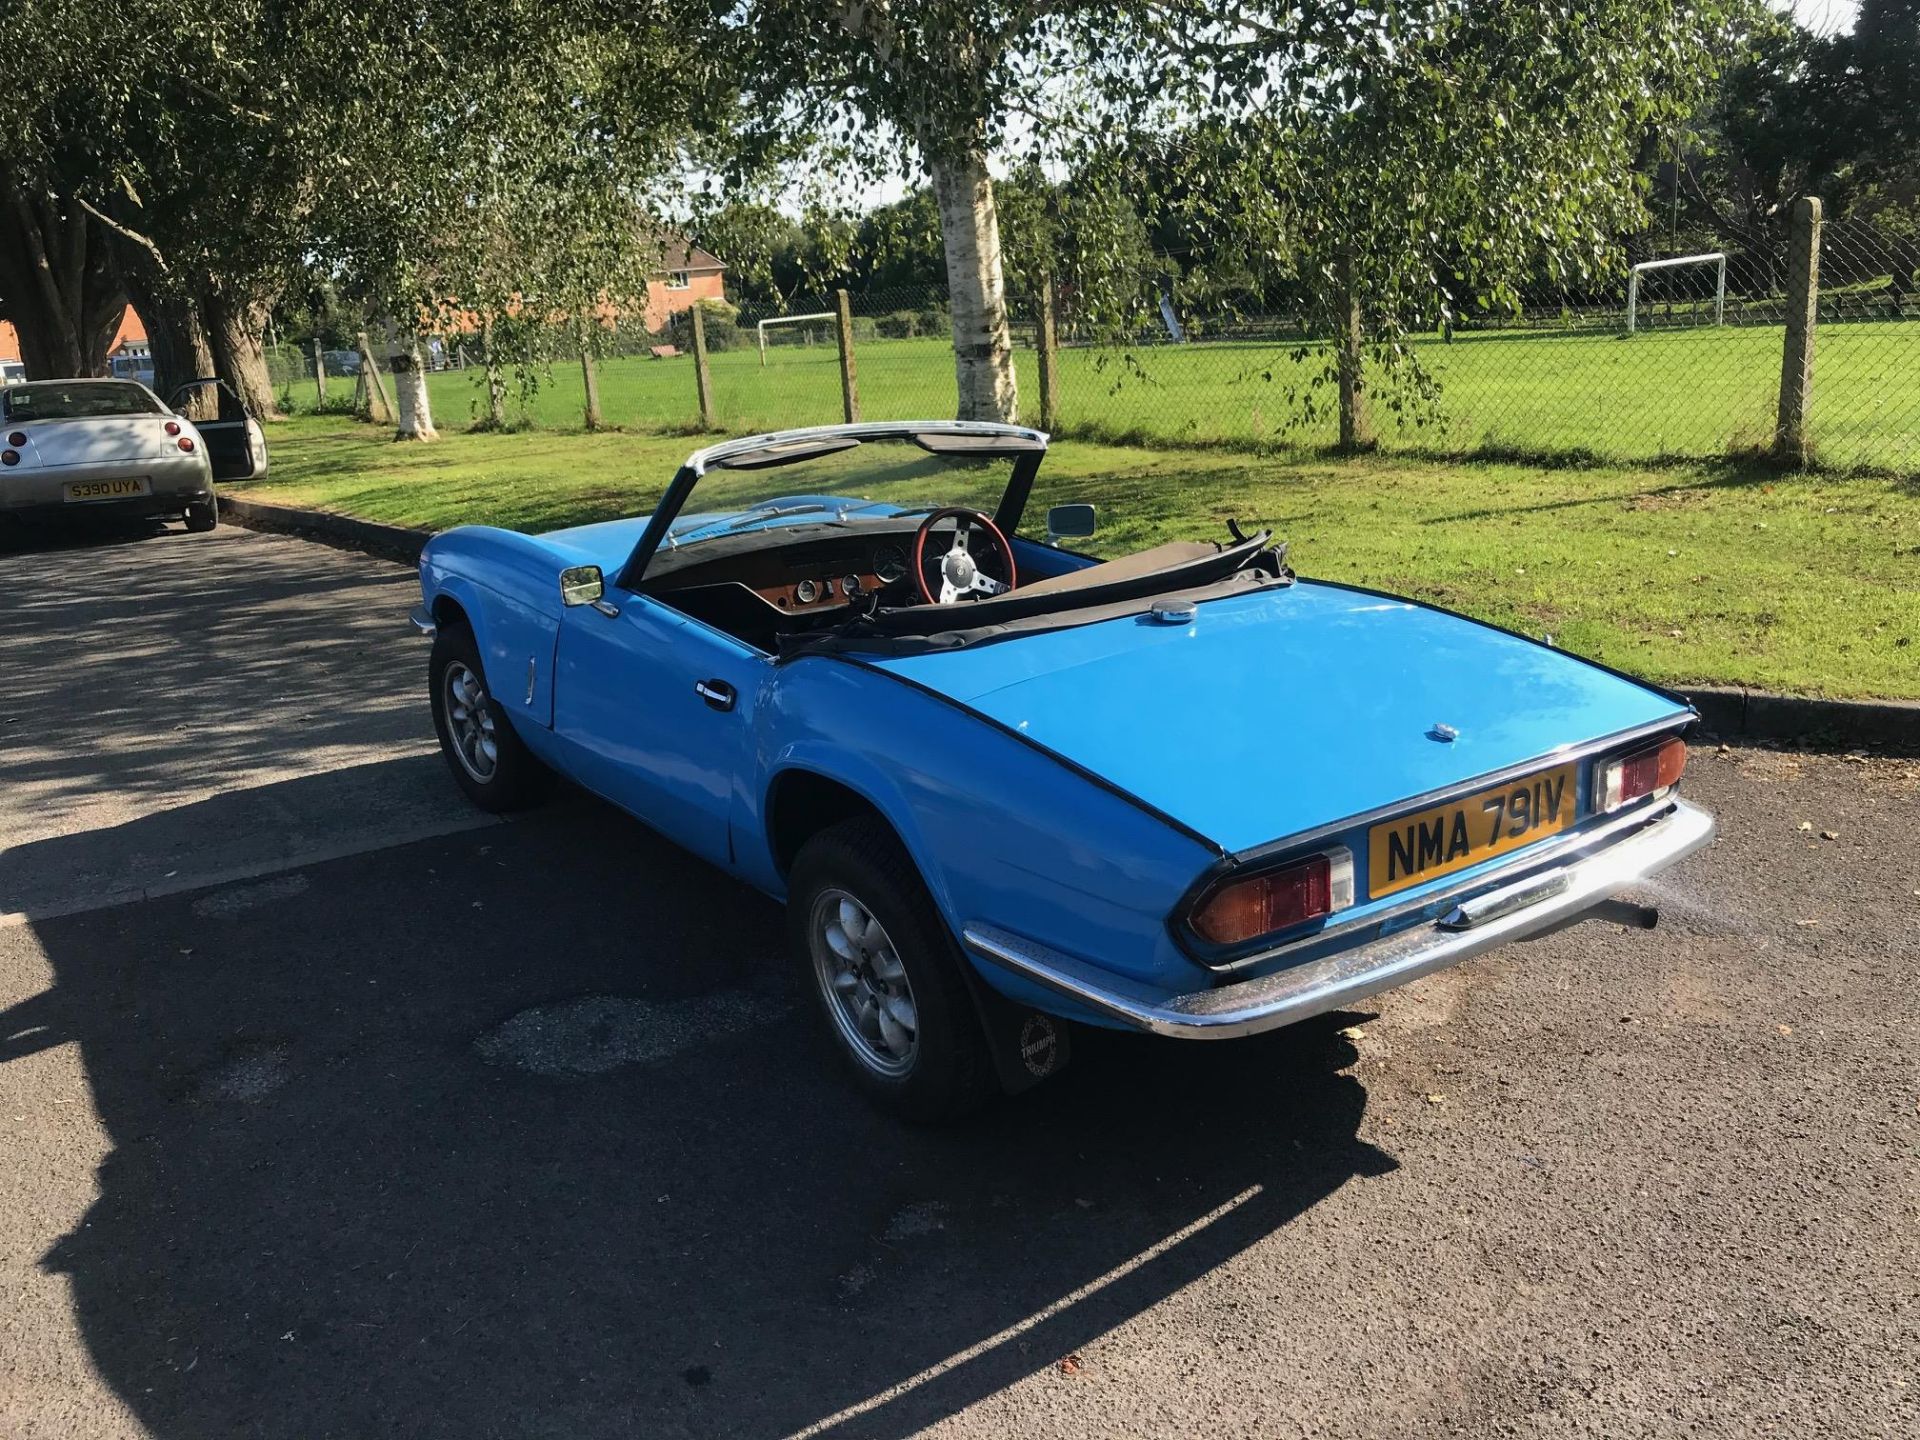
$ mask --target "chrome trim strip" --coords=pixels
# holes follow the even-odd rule
[[[1231,859],[1241,864],[1250,864],[1299,848],[1311,848],[1316,841],[1351,830],[1361,828],[1396,815],[1419,811],[1552,766],[1585,761],[1605,751],[1642,738],[1684,728],[1698,717],[1690,710],[1684,714],[1650,722],[1583,743],[1566,746],[1458,783],[1393,802],[1235,853]]]
[[[1241,983],[1169,997],[1039,943],[982,922],[965,926],[962,936],[973,955],[1045,987],[1127,1027],[1176,1038],[1219,1039],[1258,1034],[1336,1009],[1504,945],[1557,927],[1707,844],[1716,824],[1705,811],[1677,800],[1669,813],[1628,836],[1564,867],[1565,888],[1537,903],[1457,932],[1426,924],[1341,953]]]
[[[909,437],[916,433],[1002,436],[1047,445],[1048,434],[1028,427],[991,422],[947,420],[868,422],[801,427],[727,440],[692,453],[682,465],[697,476],[704,475],[716,462],[733,455],[800,439],[846,437],[862,440]]]
[[[1583,850],[1644,825],[1661,807],[1658,801],[1599,819],[1590,816],[1587,828],[1565,832],[1514,853],[1506,862],[1453,886],[1410,898],[1385,908],[1329,924],[1316,931],[1244,957],[1207,967],[1223,975],[1268,964],[1293,952],[1307,949],[1353,931],[1383,925],[1424,909],[1443,906],[1456,897],[1499,884],[1503,878],[1550,864],[1570,853]]]
[[[422,637],[431,638],[437,634],[437,623],[429,612],[423,607],[416,607],[410,612],[408,620]]]

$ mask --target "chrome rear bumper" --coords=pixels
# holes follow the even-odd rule
[[[1122,1025],[1157,1034],[1194,1039],[1234,1038],[1264,1032],[1339,1008],[1504,945],[1575,922],[1596,906],[1707,844],[1716,829],[1710,814],[1678,799],[1668,810],[1627,836],[1478,896],[1432,921],[1252,980],[1167,998],[1071,956],[988,924],[970,924],[962,932],[967,948],[979,958],[1046,987]]]
[[[126,460],[59,466],[38,466],[0,470],[0,512],[83,515],[92,511],[129,513],[149,510],[178,511],[191,502],[203,500],[214,492],[210,468],[203,455],[173,454]],[[125,479],[147,480],[149,490],[146,495],[72,501],[66,499],[66,485]]]

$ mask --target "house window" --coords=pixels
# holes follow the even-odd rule
[[[691,279],[689,271],[682,270],[668,273],[665,288],[672,290],[684,290],[690,288]]]

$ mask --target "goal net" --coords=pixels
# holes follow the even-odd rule
[[[759,320],[756,327],[760,366],[765,367],[768,346],[767,333],[770,327],[812,324],[834,320],[834,312],[816,312],[775,317]]]
[[[1696,313],[1695,323],[1703,323],[1706,306],[1706,269],[1713,270],[1712,323],[1717,326],[1724,323],[1727,257],[1723,251],[1644,262],[1631,267],[1627,304],[1626,330],[1630,336],[1638,329],[1645,287],[1669,280],[1662,288],[1670,293],[1665,298],[1670,310],[1677,301]]]

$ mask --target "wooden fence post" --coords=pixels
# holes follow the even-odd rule
[[[1058,422],[1059,390],[1057,330],[1052,276],[1048,273],[1040,278],[1037,356],[1040,391],[1040,428],[1050,433],[1056,429]]]
[[[576,335],[579,347],[584,389],[584,424],[588,431],[597,431],[603,428],[595,364],[589,332],[589,321],[584,318],[576,318]]]
[[[1343,266],[1341,288],[1337,300],[1336,322],[1337,370],[1339,398],[1339,447],[1342,451],[1355,452],[1372,448],[1374,441],[1364,379],[1364,335],[1361,312],[1356,292],[1352,284],[1350,268]]]
[[[843,396],[843,412],[846,423],[857,423],[861,417],[858,397],[852,321],[849,294],[844,288],[836,292],[836,325]]]
[[[395,413],[366,331],[357,332],[356,341],[362,363],[362,379],[365,384],[369,419],[378,424],[396,424]]]
[[[712,430],[716,427],[703,314],[701,303],[697,299],[691,306],[690,314],[696,388],[702,429]]]
[[[317,335],[312,342],[312,351],[317,403],[324,408],[327,397],[326,376],[322,342]]]
[[[1793,213],[1788,256],[1785,326],[1774,451],[1778,458],[1803,465],[1810,455],[1806,429],[1811,407],[1816,338],[1820,248],[1823,208],[1820,199],[1806,195],[1796,202]]]

